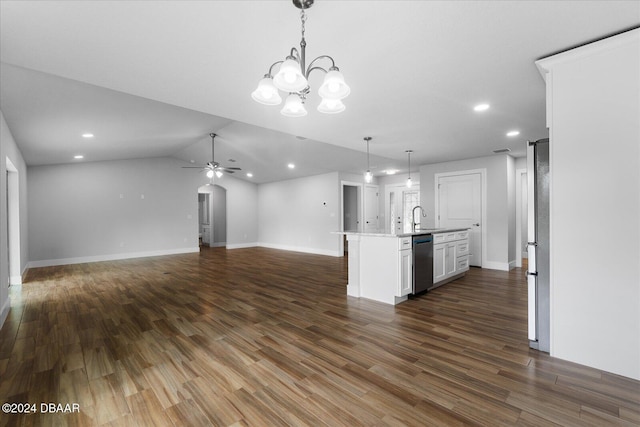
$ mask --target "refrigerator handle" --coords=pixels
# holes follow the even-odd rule
[[[527,270],[525,273],[527,276],[538,276],[538,273],[536,272],[531,272]]]

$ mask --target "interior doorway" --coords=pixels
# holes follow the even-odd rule
[[[384,228],[387,233],[399,234],[411,232],[413,208],[420,205],[420,188],[419,183],[414,183],[410,189],[403,184],[391,185],[385,186],[385,213],[386,223]],[[417,222],[422,220],[416,217]]]
[[[363,183],[341,181],[341,196],[340,198],[342,206],[341,225],[341,231],[352,232],[358,232],[362,231],[362,218],[363,212],[362,208],[363,200]],[[339,253],[348,254],[348,243],[345,235],[341,235]]]
[[[198,188],[198,209],[199,213],[198,228],[199,239],[202,245],[212,247],[222,247],[226,246],[227,232],[227,197],[226,190],[223,186],[207,184]]]
[[[6,250],[8,266],[8,282],[5,286],[18,285],[22,284],[22,275],[20,267],[21,262],[20,257],[21,250],[20,245],[20,218],[19,195],[19,177],[18,170],[8,157],[6,159],[6,199],[7,213],[6,217],[7,225],[7,246]]]

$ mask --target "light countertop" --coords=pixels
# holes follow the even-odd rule
[[[368,232],[345,231],[341,231],[333,232],[334,234],[355,235],[365,236],[380,237],[407,237],[412,236],[434,234],[468,230],[468,228],[427,228],[425,229],[419,229],[414,232],[400,233],[397,234],[385,232],[384,230],[379,230]]]

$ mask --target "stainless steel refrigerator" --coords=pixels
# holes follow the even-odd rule
[[[528,295],[528,334],[530,347],[545,352],[550,352],[550,269],[549,242],[550,238],[549,223],[549,139],[545,138],[533,142],[529,140],[527,150],[528,212],[528,238],[527,253],[528,262],[527,273]]]

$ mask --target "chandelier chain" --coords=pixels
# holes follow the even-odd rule
[[[301,10],[301,29],[302,39],[304,39],[305,35],[305,25],[307,18],[307,16],[303,7]]]

